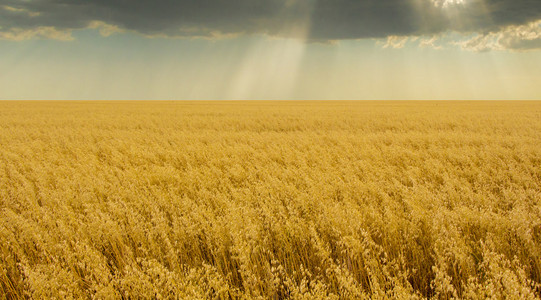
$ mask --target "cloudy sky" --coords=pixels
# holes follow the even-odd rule
[[[541,0],[0,0],[0,99],[541,99]]]

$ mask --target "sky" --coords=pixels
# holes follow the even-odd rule
[[[541,0],[93,0],[0,0],[0,99],[137,99],[187,99],[191,100],[248,99],[501,99],[541,99]]]

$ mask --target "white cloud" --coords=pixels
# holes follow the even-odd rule
[[[126,30],[121,29],[117,26],[115,25],[111,25],[101,21],[93,21],[89,24],[88,28],[92,29],[96,29],[99,30],[100,34],[105,37],[111,36],[112,35],[116,33],[121,33],[125,31]]]
[[[433,4],[437,7],[441,7],[446,8],[450,6],[464,4],[465,2],[465,0],[431,0]]]
[[[36,17],[41,15],[41,13],[39,12],[30,11],[24,8],[19,8],[11,6],[5,5],[1,7],[3,8],[2,9],[9,12],[16,13],[24,14],[30,17]]]
[[[463,49],[478,52],[484,52],[494,50],[502,50],[521,51],[541,49],[541,20],[520,26],[508,26],[500,31],[483,34],[479,34],[469,39],[456,43]]]
[[[419,43],[419,47],[424,48],[430,48],[434,49],[439,50],[443,49],[443,47],[444,46],[435,44],[440,40],[440,37],[438,36],[431,36],[433,37],[424,38],[420,39]]]
[[[400,36],[389,36],[387,39],[386,45],[385,43],[383,46],[383,48],[390,48],[399,49],[403,48],[410,39],[409,37],[405,36],[406,37]]]
[[[40,27],[29,29],[12,28],[3,32],[1,27],[0,30],[0,39],[12,40],[19,41],[37,38],[41,38],[58,40],[63,41],[70,41],[74,39],[71,34],[71,30],[58,30],[53,27],[47,27],[43,26]]]

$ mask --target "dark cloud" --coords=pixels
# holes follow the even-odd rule
[[[147,35],[158,35],[179,37],[206,36],[221,34],[248,34],[257,33],[282,36],[296,36],[301,31],[310,40],[330,40],[372,38],[381,38],[392,36],[433,35],[449,31],[485,34],[499,31],[511,25],[521,26],[541,19],[541,0],[465,0],[461,3],[457,0],[32,0],[0,0],[0,32],[34,30],[38,28],[49,27],[59,31],[87,28],[92,22],[97,21],[116,26],[121,29],[134,31]]]

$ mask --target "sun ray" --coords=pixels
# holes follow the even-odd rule
[[[260,98],[262,93],[268,97],[289,98],[298,76],[300,64],[304,55],[309,37],[313,9],[315,4],[315,0],[310,1],[296,0],[287,0],[284,7],[283,16],[284,26],[275,34],[280,37],[267,36],[254,43],[232,79],[229,92],[227,98],[234,99],[247,99]]]

